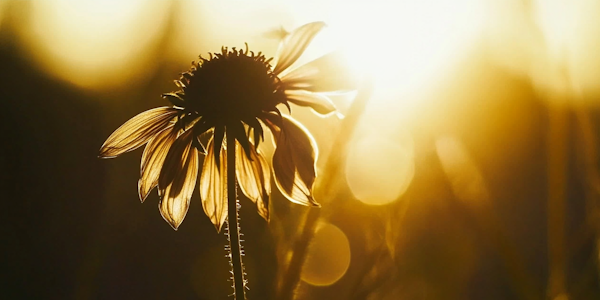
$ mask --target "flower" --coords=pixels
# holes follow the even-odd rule
[[[164,219],[175,229],[180,226],[188,210],[197,179],[200,173],[199,189],[204,211],[219,232],[227,216],[227,190],[225,136],[235,137],[236,177],[242,192],[256,204],[259,214],[268,221],[269,215],[268,208],[272,175],[278,188],[287,199],[297,204],[319,206],[311,194],[316,175],[317,146],[305,127],[290,116],[282,115],[277,106],[284,105],[290,110],[289,103],[311,108],[320,115],[328,115],[337,111],[334,105],[324,93],[352,90],[354,85],[334,52],[294,69],[290,68],[325,24],[319,21],[299,27],[282,40],[274,67],[264,55],[246,50],[222,48],[221,53],[211,53],[208,59],[201,57],[175,82],[180,90],[162,95],[174,105],[155,108],[138,114],[112,133],[100,149],[100,158],[112,158],[146,145],[141,161],[141,175],[138,183],[140,200],[143,202],[151,190],[157,186],[160,199],[159,210]],[[264,136],[264,127],[273,133],[276,147],[272,160],[272,173],[266,159],[258,147]],[[202,153],[205,157],[200,171],[200,160]],[[208,139],[205,147],[202,141]]]

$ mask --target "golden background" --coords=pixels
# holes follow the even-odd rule
[[[600,213],[600,181],[598,156],[600,85],[600,1],[562,0],[283,1],[51,0],[44,1],[0,0],[0,116],[3,140],[0,150],[0,183],[3,207],[2,299],[226,299],[230,292],[224,236],[216,233],[194,194],[186,221],[176,233],[157,214],[155,192],[140,205],[136,189],[141,149],[115,160],[99,160],[96,153],[106,137],[123,122],[143,110],[167,104],[159,95],[174,90],[173,81],[198,55],[248,43],[251,49],[273,56],[284,33],[307,22],[322,20],[329,25],[304,55],[305,60],[336,49],[364,82],[359,92],[334,98],[343,117],[320,118],[306,110],[292,108],[295,116],[307,126],[319,144],[318,176],[315,195],[324,206],[317,211],[289,203],[276,191],[271,198],[272,220],[268,225],[243,198],[242,211],[250,299],[600,299],[599,255]]]

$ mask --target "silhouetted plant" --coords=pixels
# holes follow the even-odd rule
[[[278,106],[283,105],[291,111],[289,103],[312,108],[317,113],[324,116],[337,111],[331,100],[321,93],[354,90],[354,82],[340,70],[340,62],[333,52],[295,69],[290,68],[302,54],[314,37],[326,25],[321,22],[313,22],[300,27],[287,35],[281,43],[274,66],[261,52],[255,53],[249,50],[223,47],[220,53],[210,53],[208,59],[201,57],[175,82],[180,90],[162,95],[173,105],[151,109],[139,114],[128,121],[111,134],[100,150],[100,158],[112,158],[146,145],[142,158],[139,184],[139,196],[142,203],[153,188],[158,186],[159,210],[164,219],[176,230],[184,220],[197,179],[200,173],[200,194],[204,211],[219,232],[227,219],[228,247],[235,299],[244,299],[247,286],[242,260],[243,250],[241,243],[238,211],[240,207],[236,192],[238,183],[242,192],[256,204],[258,212],[265,220],[269,221],[269,197],[271,193],[271,176],[285,197],[295,203],[312,206],[320,206],[311,193],[316,175],[315,163],[318,151],[314,140],[306,128],[290,116],[282,114]],[[266,159],[258,146],[264,139],[264,126],[273,133],[276,145],[272,160],[272,175]],[[200,170],[200,159],[203,154],[205,159]]]

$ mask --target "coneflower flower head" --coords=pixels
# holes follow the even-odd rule
[[[147,145],[142,156],[140,178],[138,183],[140,200],[144,201],[150,191],[157,186],[160,198],[159,209],[164,219],[176,230],[187,213],[197,178],[200,173],[200,195],[204,211],[219,231],[227,216],[226,147],[235,147],[236,177],[242,192],[256,204],[259,214],[269,220],[269,197],[271,193],[271,176],[286,199],[298,204],[318,206],[311,193],[316,176],[317,147],[312,137],[305,127],[288,115],[283,115],[278,108],[282,105],[290,110],[289,103],[310,107],[320,115],[330,115],[337,110],[325,93],[353,90],[356,85],[337,56],[331,53],[292,70],[288,70],[300,56],[314,37],[326,24],[314,21],[293,31],[282,41],[277,56],[278,60],[274,65],[262,53],[241,49],[223,47],[220,53],[212,53],[192,63],[192,67],[174,82],[180,90],[162,95],[174,106],[156,108],[140,113],[118,128],[106,141],[100,150],[100,158],[111,158]],[[272,131],[276,146],[271,167],[257,145],[264,140],[264,128]],[[228,145],[224,141],[226,135],[235,138],[235,145]]]

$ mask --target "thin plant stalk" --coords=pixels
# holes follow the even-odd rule
[[[233,295],[235,300],[246,300],[245,289],[246,283],[243,263],[242,261],[243,251],[241,243],[241,231],[239,215],[239,211],[240,205],[237,196],[236,166],[235,147],[236,147],[234,135],[230,134],[226,134],[227,158],[227,189],[228,211],[227,227],[226,234],[228,238],[229,244],[228,250],[229,254],[232,277],[231,278],[234,291]]]
[[[560,296],[566,296],[566,280],[565,276],[566,266],[566,250],[565,245],[566,233],[565,231],[566,219],[565,213],[566,209],[566,177],[568,158],[568,112],[566,102],[562,99],[551,99],[556,101],[552,101],[549,106],[549,124],[547,144],[548,150],[547,158],[548,174],[547,232],[548,236],[549,273],[548,284],[548,299],[554,299]]]
[[[580,249],[585,246],[589,239],[592,238],[596,240],[596,253],[600,253],[600,196],[600,173],[597,168],[598,164],[598,142],[595,136],[594,128],[590,114],[587,110],[581,103],[583,101],[577,101],[574,107],[575,117],[577,121],[580,145],[577,157],[579,157],[583,166],[583,172],[585,176],[586,221],[577,232],[583,233],[575,237],[571,249]],[[598,271],[598,256],[592,255],[591,261],[586,269],[581,271],[572,287],[569,288],[570,294],[573,298],[581,298],[585,296],[591,299],[593,296],[584,294],[587,286],[594,286],[592,283]]]
[[[324,205],[328,199],[338,191],[332,187],[338,182],[333,182],[340,177],[334,175],[339,171],[347,146],[364,111],[366,106],[372,95],[373,91],[373,84],[371,78],[366,78],[358,92],[346,116],[342,122],[341,130],[335,140],[333,149],[338,149],[336,153],[331,153],[328,158],[324,173],[328,174],[318,185],[325,187],[325,192],[319,195],[319,201]],[[300,279],[300,275],[307,253],[309,244],[313,237],[315,232],[316,226],[321,215],[321,209],[310,209],[305,215],[301,226],[302,230],[299,237],[295,243],[290,260],[279,286],[277,299],[293,299]]]

